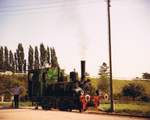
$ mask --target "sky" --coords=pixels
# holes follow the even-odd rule
[[[103,62],[106,62],[109,66],[108,51],[108,36],[107,15],[106,0],[0,0],[0,46],[6,46],[14,52],[16,50],[18,43],[23,43],[25,53],[27,59],[27,56],[29,45],[38,46],[42,43],[46,46],[54,47],[55,48],[60,66],[68,73],[75,68],[80,74],[80,60],[82,59],[86,60],[86,70],[91,76],[95,76],[97,77],[99,69]],[[149,44],[150,46],[150,0],[111,0],[111,18],[112,52],[112,64],[113,78],[130,79],[137,77],[141,77],[143,72],[150,72],[150,57],[149,53],[150,49]]]

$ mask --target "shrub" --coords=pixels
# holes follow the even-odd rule
[[[114,101],[115,100],[120,100],[121,96],[122,97],[121,93],[115,93],[117,94],[113,94]]]
[[[144,95],[145,95],[145,90],[143,86],[143,85],[135,83],[130,83],[126,85],[125,85],[122,90],[122,94],[123,96],[132,97],[134,99],[138,98]]]
[[[140,96],[139,100],[146,102],[149,102],[150,100],[150,96],[146,95],[148,94],[142,94],[144,95]]]

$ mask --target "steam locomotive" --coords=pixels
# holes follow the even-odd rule
[[[76,109],[80,111],[82,110],[82,104],[80,100],[80,95],[81,91],[85,91],[83,92],[88,93],[90,89],[90,85],[91,85],[90,81],[86,80],[85,79],[85,62],[83,59],[81,62],[81,80],[79,80],[78,75],[79,74],[75,71],[70,72],[69,79],[69,80],[64,76],[64,72],[60,69],[58,67],[54,68],[49,68],[30,70],[28,72],[28,95],[31,101],[37,105],[38,107],[39,105],[44,109],[49,109],[53,108],[61,110],[70,111],[71,111],[74,109]]]

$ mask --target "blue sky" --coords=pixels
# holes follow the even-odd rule
[[[107,18],[106,4],[105,0],[0,0],[0,46],[6,46],[14,51],[16,49],[19,42],[23,43],[25,49],[25,53],[27,53],[27,50],[30,44],[33,46],[38,45],[43,42],[47,46],[53,46],[55,47],[60,65],[63,68],[68,72],[76,68],[76,70],[80,72],[80,60],[85,59],[87,63],[86,70],[93,76],[97,76],[98,70],[103,61],[108,63],[108,51]],[[111,0],[111,6],[112,44],[112,52],[113,78],[133,78],[137,76],[141,76],[142,72],[150,72],[150,57],[149,53],[150,49],[149,44],[150,46],[150,0]]]

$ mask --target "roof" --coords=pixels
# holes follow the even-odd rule
[[[9,93],[11,95],[13,94],[9,91],[11,90],[5,89],[7,90],[0,91],[0,96],[2,95],[6,95],[4,94]]]

